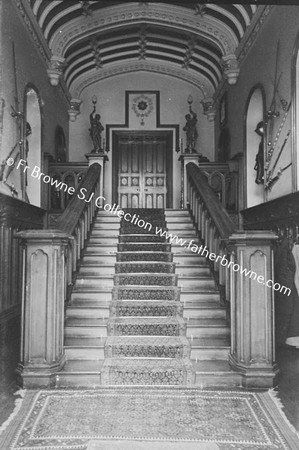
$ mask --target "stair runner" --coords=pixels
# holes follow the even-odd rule
[[[120,224],[120,218],[108,212],[98,211],[84,250],[69,302],[66,309],[64,343],[66,362],[62,370],[56,374],[56,387],[96,387],[105,384],[145,384],[192,383],[193,371],[190,360],[195,372],[195,384],[202,387],[231,387],[240,386],[240,376],[229,367],[230,332],[225,309],[220,303],[220,296],[205,258],[193,253],[188,246],[174,241],[171,244],[155,234],[124,221]],[[153,224],[165,225],[165,217],[168,230],[188,242],[199,242],[188,210],[166,209],[164,215],[162,210],[138,210],[139,217]]]
[[[144,228],[121,219],[120,233],[111,304],[110,309],[110,317],[108,321],[108,335],[105,345],[105,358],[102,370],[102,383],[112,385],[183,385],[194,384],[195,374],[190,358],[190,344],[186,336],[186,321],[183,317],[183,309],[180,300],[180,290],[177,285],[178,277],[175,273],[175,266],[170,244],[166,242],[165,238],[155,234],[156,226],[166,228],[164,209],[139,209],[135,211],[142,220],[152,225]],[[129,213],[133,216],[135,210],[124,210]]]

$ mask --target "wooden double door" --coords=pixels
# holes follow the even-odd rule
[[[162,208],[171,207],[172,187],[172,132],[115,132],[113,142],[114,164],[115,186],[114,195],[114,199],[121,208]]]

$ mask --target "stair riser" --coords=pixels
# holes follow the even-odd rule
[[[65,347],[65,351],[66,359],[69,360],[103,360],[104,358],[104,347],[99,348],[85,347]]]
[[[119,233],[119,230],[111,229],[106,230],[100,229],[93,229],[91,235],[93,237],[100,237],[104,238],[105,236],[110,237],[117,237]]]
[[[181,305],[160,307],[149,306],[149,307],[143,306],[145,307],[133,306],[122,306],[120,305],[116,307],[111,307],[110,312],[112,318],[117,316],[122,317],[144,317],[142,316],[151,317],[174,317],[178,315],[182,316],[183,312]]]
[[[105,357],[109,358],[116,357],[114,358],[125,357],[137,357],[170,358],[186,358],[190,357],[190,348],[181,346],[168,347],[150,346],[141,346],[134,345],[130,346],[126,346],[118,347],[112,346],[106,347],[105,352]]]
[[[98,256],[97,255],[91,256],[93,255],[85,256],[82,258],[82,262],[83,266],[82,267],[90,265],[114,265],[116,261],[116,255],[112,255],[106,254],[108,255]]]
[[[67,312],[67,318],[86,318],[84,319],[93,318],[108,319],[109,315],[109,309],[108,307],[99,309],[91,308],[76,308],[68,307]]]
[[[135,275],[115,275],[114,278],[115,285],[131,285],[154,286],[177,286],[177,277],[174,275],[163,275],[159,277],[155,275],[145,275],[141,276]]]
[[[81,280],[77,280],[74,287],[76,291],[80,290],[89,289],[110,288],[114,287],[113,286],[113,278],[108,277],[106,278],[104,277],[100,279],[89,279],[85,277],[85,278]]]
[[[84,253],[84,257],[85,256],[100,254],[106,254],[104,253],[115,255],[117,251],[117,245],[109,245],[105,246],[99,245],[97,246],[88,244]]]
[[[153,234],[148,235],[144,234],[135,234],[132,233],[128,234],[124,234],[119,236],[119,242],[122,243],[146,243],[150,250],[150,244],[155,242],[156,243],[166,243],[166,239],[163,237]]]
[[[152,289],[148,287],[147,288],[143,286],[139,288],[129,287],[128,288],[119,286],[119,288],[114,288],[112,295],[114,300],[143,300],[148,301],[152,300],[179,301],[179,289],[175,287],[172,289],[165,287],[165,290],[161,289]]]
[[[172,325],[164,325],[162,326],[158,324],[144,324],[139,326],[135,324],[131,326],[128,324],[120,324],[108,323],[108,335],[123,336],[180,336],[184,336],[186,328],[185,325],[178,325],[180,324]]]
[[[166,209],[165,212],[165,216],[167,221],[169,217],[180,217],[184,216],[185,217],[189,219],[187,220],[191,220],[190,217],[189,211],[186,209]]]
[[[221,387],[225,388],[242,387],[242,379],[241,375],[235,374],[237,373],[229,374],[225,373],[217,375],[212,374],[208,373],[203,375],[201,374],[196,374],[195,380],[195,384],[201,387],[201,389],[208,387],[212,387],[217,388]]]
[[[226,311],[222,309],[201,309],[197,308],[191,309],[192,308],[184,309],[183,317],[188,319],[189,318],[196,318],[203,319],[201,318],[214,319],[225,319],[226,317]]]
[[[183,245],[188,246],[191,239],[192,240],[193,238],[194,242],[197,238],[197,234],[193,228],[187,229],[173,228],[168,230],[168,234],[172,235],[168,237],[172,240],[169,241],[174,245]],[[196,241],[193,243],[197,245]],[[182,242],[185,240],[187,242]]]
[[[203,361],[210,360],[227,360],[229,352],[229,349],[225,348],[221,349],[222,348],[211,348],[213,349],[205,348],[195,348],[191,347],[191,359],[196,361],[203,360]]]
[[[202,258],[203,263],[206,263],[206,259],[198,254],[193,252],[189,249],[182,245],[172,243],[171,248],[172,253],[173,251],[174,257],[178,254],[180,254],[179,255],[183,253],[186,256],[196,256],[200,258]],[[189,242],[187,239],[186,245],[188,248]]]
[[[77,304],[88,300],[111,303],[112,299],[112,294],[111,289],[109,293],[109,291],[105,292],[98,292],[94,293],[90,292],[73,292],[71,296],[71,303],[76,302]]]
[[[173,253],[173,261],[177,264],[177,268],[185,265],[197,265],[202,266],[207,265],[206,259],[205,258],[198,255],[193,256],[191,252],[185,254],[181,253],[177,254],[178,253]],[[173,252],[174,248],[172,248]]]
[[[124,262],[116,263],[115,269],[115,273],[121,274],[124,273],[175,273],[175,266],[173,263],[153,262],[150,261],[146,263],[139,262],[141,263],[130,263]]]
[[[79,271],[79,275],[82,276],[86,275],[89,276],[95,276],[110,275],[114,275],[115,273],[115,268],[114,266],[100,265],[99,267],[93,266],[81,266],[80,270]]]
[[[171,253],[161,252],[153,252],[149,253],[143,252],[133,252],[129,253],[117,253],[116,257],[117,261],[117,262],[140,261],[153,261],[172,262],[173,256]]]
[[[171,247],[169,244],[157,243],[150,244],[134,243],[123,243],[118,245],[117,250],[119,252],[135,252],[150,251],[169,252],[171,251]]]
[[[180,276],[193,277],[208,277],[210,276],[210,272],[208,267],[190,267],[176,266],[175,274],[176,273],[180,278]]]
[[[183,289],[181,291],[181,301],[182,303],[187,302],[198,302],[208,302],[219,303],[220,299],[220,297],[219,293],[215,292],[216,293],[206,293],[202,291],[198,291],[194,290],[194,291],[189,290],[187,291]]]
[[[194,228],[192,223],[181,222],[177,221],[167,221],[167,227],[168,231],[172,233],[173,230],[179,230],[190,231],[188,230],[194,231]]]
[[[112,369],[109,374],[103,373],[103,384],[110,384],[126,386],[139,385],[159,385],[157,386],[165,385],[169,386],[174,385],[191,385],[195,382],[193,381],[194,377],[192,373],[188,375],[184,370],[171,370],[173,369],[155,371],[154,373],[146,372],[139,373],[139,371],[132,368],[129,370],[120,371],[119,368],[115,373]]]
[[[90,243],[88,244],[109,244],[115,246],[118,244],[118,237],[116,236],[112,236],[100,237],[91,235],[88,242]]]
[[[79,326],[65,327],[65,337],[87,337],[85,338],[92,337],[106,337],[107,335],[107,325],[100,325],[96,327],[86,327],[88,326],[81,327]]]
[[[110,223],[98,221],[100,222],[95,222],[92,230],[102,230],[106,232],[108,230],[116,230],[117,234],[118,232],[119,234],[120,224],[121,223],[113,222]]]
[[[91,388],[93,389],[102,386],[101,377],[101,373],[95,374],[87,374],[81,373],[83,374],[67,373],[60,373],[56,378],[56,387],[59,388],[67,387],[67,388],[71,387],[80,388],[78,387],[85,388]]]
[[[178,282],[178,286],[181,286],[184,290],[184,288],[193,289],[207,289],[205,290],[215,289],[215,283],[213,279],[208,279],[202,278],[204,279],[196,278],[189,278],[187,279],[183,277],[179,277]]]
[[[229,328],[213,327],[188,327],[188,323],[187,325],[187,337],[191,339],[191,346],[192,344],[192,338],[199,337],[218,337],[216,338],[226,337],[230,335],[230,331]]]

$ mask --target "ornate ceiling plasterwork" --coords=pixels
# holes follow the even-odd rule
[[[273,5],[261,6],[250,5],[250,8],[236,5],[224,7],[212,3],[206,5],[211,14],[195,14],[194,9],[183,6],[169,5],[161,3],[139,2],[128,2],[116,5],[92,8],[89,14],[73,15],[70,11],[79,11],[80,7],[74,2],[69,2],[66,8],[63,1],[46,2],[42,0],[14,0],[21,17],[52,78],[51,83],[57,85],[67,103],[72,96],[77,102],[82,90],[91,83],[116,75],[136,71],[145,71],[166,74],[181,79],[198,87],[206,99],[212,98],[216,88],[216,95],[223,87],[225,77],[230,84],[234,84],[238,76],[239,64],[246,56],[257,37]],[[105,66],[105,58],[99,53],[99,58],[104,61],[96,70],[88,64],[86,73],[80,75],[80,70],[71,86],[71,95],[65,83],[61,68],[65,67],[69,59],[64,60],[65,54],[75,45],[98,34],[127,28],[139,24],[152,24],[170,30],[179,30],[181,34],[196,36],[203,46],[209,43],[210,50],[206,49],[207,60],[202,54],[200,59],[194,60],[194,46],[191,42],[183,56],[182,64],[165,59],[158,60],[152,57],[147,58],[147,35],[144,36],[143,51],[139,61],[137,53],[136,60],[124,59],[117,62],[110,62]],[[224,77],[220,83],[220,62],[222,62]],[[201,63],[205,63],[205,69],[200,70]],[[49,46],[46,38],[51,35]],[[169,56],[174,49],[169,47]],[[56,29],[59,23],[61,23],[61,28]],[[58,74],[57,61],[60,65]],[[215,74],[217,79],[211,80]],[[42,13],[38,16],[39,8]],[[222,61],[218,60],[222,54]],[[208,70],[210,79],[206,75]]]
[[[194,76],[186,70],[178,68],[174,68],[173,66],[162,63],[158,63],[143,61],[133,61],[131,62],[123,63],[112,66],[110,68],[86,74],[82,77],[78,78],[72,87],[71,91],[74,98],[80,98],[83,90],[92,84],[110,77],[138,71],[143,71],[164,74],[183,80],[197,87],[202,92],[203,98],[212,97],[215,88],[207,81],[205,77]]]
[[[79,40],[102,30],[111,28],[119,25],[140,23],[146,21],[150,23],[161,24],[166,24],[171,27],[183,29],[187,32],[193,32],[206,39],[211,41],[219,47],[224,55],[230,55],[237,49],[238,42],[227,26],[219,21],[211,18],[203,19],[181,8],[173,6],[170,8],[164,5],[157,4],[143,9],[132,3],[123,5],[121,11],[119,7],[112,7],[103,9],[92,16],[85,19],[83,24],[81,18],[74,19],[64,26],[62,30],[58,30],[50,40],[49,45],[54,55],[59,56],[63,56],[69,47]]]

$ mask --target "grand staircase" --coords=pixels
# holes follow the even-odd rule
[[[67,307],[65,325],[65,343],[66,363],[64,369],[56,377],[56,386],[83,386],[96,387],[102,385],[165,385],[240,386],[240,377],[229,368],[228,361],[230,330],[226,320],[226,310],[221,306],[219,294],[205,258],[186,248],[191,240],[198,242],[189,213],[185,210],[127,210],[131,215],[135,214],[153,227],[141,227],[104,211],[98,211],[81,263],[73,289],[70,303]],[[171,244],[165,237],[156,234],[156,227],[165,228],[174,236],[186,241],[184,246],[174,240]]]

